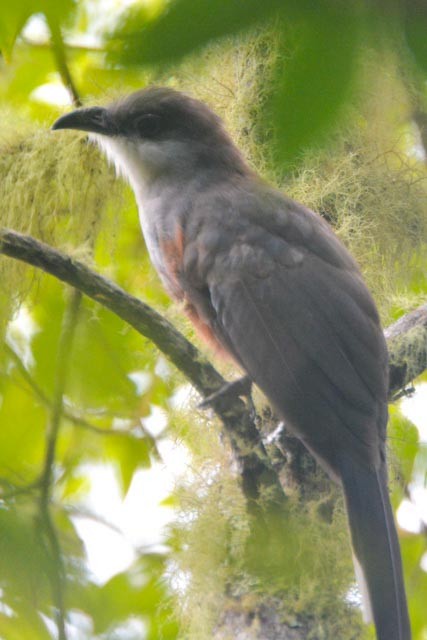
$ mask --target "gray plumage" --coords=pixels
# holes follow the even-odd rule
[[[202,335],[221,352],[229,354],[264,392],[290,427],[344,491],[354,551],[365,576],[378,640],[411,640],[398,540],[388,495],[385,451],[388,378],[387,351],[376,308],[355,262],[323,219],[269,186],[250,170],[215,114],[205,105],[169,88],[145,89],[106,108],[83,109],[61,117],[53,128],[74,128],[89,131],[133,187],[138,203],[142,228],[153,263],[172,297],[184,303],[185,310]]]

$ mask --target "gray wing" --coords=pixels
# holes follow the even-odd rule
[[[297,434],[332,470],[335,466],[334,460],[341,447],[350,448],[363,463],[376,466],[385,434],[387,379],[387,353],[375,306],[351,258],[335,237],[313,218],[309,218],[309,233],[298,240],[298,229],[287,223],[287,234],[294,239],[292,243],[262,227],[250,224],[230,242],[226,251],[219,252],[206,277],[209,307],[214,331]]]

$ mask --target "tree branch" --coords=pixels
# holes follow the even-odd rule
[[[0,232],[0,253],[25,262],[39,268],[72,286],[111,310],[142,335],[152,341],[185,376],[203,397],[208,397],[223,387],[227,383],[216,370],[192,344],[159,314],[143,302],[128,294],[114,283],[94,272],[85,265],[33,238],[3,228]],[[226,395],[217,397],[211,406],[221,420],[228,435],[235,455],[241,466],[242,485],[250,510],[258,512],[260,503],[258,499],[261,495],[265,498],[262,506],[267,509],[273,506],[278,507],[284,503],[285,497],[277,474],[273,468],[263,445],[253,418],[241,398]]]
[[[0,253],[25,262],[41,269],[75,288],[108,308],[145,337],[152,341],[185,376],[204,398],[212,395],[227,383],[211,364],[198,350],[163,317],[147,305],[83,264],[35,239],[3,228],[0,232]],[[258,498],[262,495],[267,497],[266,508],[283,504],[285,497],[276,472],[273,468],[261,440],[253,418],[241,398],[225,395],[217,398],[212,405],[213,411],[219,416],[230,439],[232,447],[241,467],[243,489],[251,510],[258,511]],[[427,304],[402,318],[385,332],[390,350],[390,395],[394,394],[427,368]]]
[[[426,304],[403,316],[384,331],[387,342],[390,356],[390,380],[389,393],[391,397],[410,383],[427,369],[427,304]]]
[[[57,67],[63,83],[67,89],[71,97],[74,106],[78,107],[82,106],[82,103],[69,69],[66,58],[65,48],[60,26],[56,19],[51,16],[50,17],[46,15],[46,18],[51,36],[51,44]]]

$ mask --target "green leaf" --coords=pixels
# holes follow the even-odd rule
[[[402,476],[402,482],[398,484],[401,486],[410,482],[416,456],[419,452],[419,434],[417,429],[401,412],[397,406],[390,406],[389,412],[390,416],[388,431],[388,440],[392,449],[397,455],[399,459],[399,470]],[[403,498],[400,494],[399,500]]]
[[[8,105],[9,109],[12,106],[24,108],[26,113],[35,113],[37,117],[44,116],[49,109],[43,104],[29,99],[31,92],[39,86],[48,81],[48,74],[53,72],[52,57],[50,51],[46,49],[31,49],[25,46],[20,46],[16,48],[14,57],[11,63],[3,67],[0,77],[0,100]]]
[[[3,2],[0,8],[0,50],[4,57],[8,60],[12,52],[16,39],[28,18],[33,12],[31,0],[19,0],[14,2]]]
[[[31,15],[40,13],[45,15],[48,20],[53,19],[63,24],[70,20],[75,8],[75,0],[15,0],[15,2],[3,2],[0,8],[0,49],[5,58],[9,59],[12,53],[16,40],[28,19]]]
[[[400,535],[400,542],[405,573],[407,577],[406,584],[412,629],[414,638],[423,638],[427,628],[425,612],[425,605],[427,597],[427,573],[420,566],[422,558],[427,551],[427,545],[424,535],[408,535]]]
[[[107,42],[111,54],[110,59],[125,65],[175,62],[185,55],[199,48],[216,38],[239,32],[249,27],[258,21],[267,19],[270,15],[283,7],[283,0],[265,0],[261,3],[257,0],[246,0],[244,4],[239,0],[198,0],[178,0],[168,4],[166,9],[157,17],[148,9],[138,7],[129,11]]]
[[[0,475],[9,479],[21,485],[34,481],[40,472],[45,446],[45,432],[47,421],[47,415],[45,409],[35,402],[31,394],[14,384],[9,384],[3,391],[3,399],[0,409]]]
[[[79,588],[72,586],[69,594],[70,605],[85,610],[93,619],[95,633],[101,633],[112,630],[115,626],[131,617],[143,618],[148,628],[150,638],[176,638],[176,625],[174,621],[166,585],[162,578],[165,567],[165,557],[153,554],[144,556],[127,571],[115,576],[104,585],[100,587],[92,584]],[[152,634],[151,629],[152,625],[168,630],[168,635],[160,634],[156,636]]]
[[[403,5],[405,14],[404,17],[404,27],[407,43],[415,59],[421,70],[425,73],[427,72],[427,3],[423,0],[404,0]]]
[[[20,608],[14,615],[8,616],[4,614],[0,614],[0,637],[9,640],[51,640],[52,636],[48,631],[37,611]]]
[[[121,485],[123,496],[125,496],[130,486],[133,476],[137,469],[150,467],[151,463],[150,456],[151,444],[147,439],[135,437],[130,434],[123,433],[119,435],[111,435],[106,441],[106,449],[117,463],[120,475]]]
[[[358,49],[360,38],[360,22],[357,13],[352,10],[352,5],[334,6],[326,1],[320,1],[315,9],[301,13],[294,21],[291,34],[294,44],[282,68],[278,68],[271,89],[271,97],[267,105],[265,127],[272,118],[276,144],[275,149],[277,162],[284,166],[297,162],[302,149],[325,142],[327,135],[336,123],[343,105],[350,94],[355,74]],[[289,33],[286,29],[283,34],[284,47],[289,37]]]
[[[111,59],[124,65],[173,62],[214,39],[237,32],[264,21],[274,13],[280,13],[282,25],[282,41],[284,64],[279,63],[270,88],[270,100],[266,106],[264,128],[275,132],[276,144],[276,157],[279,164],[286,165],[296,161],[302,149],[325,140],[327,134],[335,124],[341,109],[352,88],[359,46],[362,42],[362,17],[358,5],[353,2],[343,4],[325,0],[314,3],[309,0],[278,2],[273,0],[263,3],[247,1],[243,9],[241,2],[220,0],[209,3],[208,11],[204,0],[177,0],[155,20],[146,17],[140,10],[131,12],[109,41]]]
[[[141,340],[138,335],[113,314],[98,304],[85,298],[79,315],[70,362],[66,396],[79,406],[107,409],[115,412],[119,415],[128,414],[140,406],[141,400],[137,393],[136,387],[128,377],[129,372],[143,368],[148,363],[135,348]],[[40,329],[33,339],[33,349],[35,360],[34,375],[48,395],[52,397],[54,384],[56,356],[65,305],[64,300],[63,285],[50,278],[46,278],[43,289],[37,294],[37,305],[34,309],[35,319]]]
[[[126,94],[133,90],[137,90],[146,85],[148,81],[148,76],[147,72],[135,67],[129,68],[117,67],[113,68],[105,66],[105,52],[102,50],[95,53],[91,52],[78,55],[69,53],[68,58],[74,70],[74,77],[82,95],[89,95],[92,97],[96,97],[103,101],[114,86],[114,94]]]
[[[43,605],[48,593],[48,584],[46,578],[46,567],[48,560],[40,538],[36,532],[34,517],[34,510],[27,504],[25,509],[22,502],[17,508],[0,509],[0,586],[4,589],[11,607],[19,606],[19,602],[23,600],[30,609]]]
[[[78,499],[83,495],[87,494],[90,488],[90,483],[89,478],[85,475],[75,475],[67,478],[62,484],[63,489],[61,494],[61,498],[65,501],[71,498]]]

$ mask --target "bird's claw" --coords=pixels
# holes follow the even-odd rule
[[[256,416],[256,410],[251,395],[252,381],[247,375],[234,381],[225,384],[220,389],[206,397],[198,406],[199,409],[205,409],[213,405],[218,400],[230,396],[236,396],[238,397],[243,396],[247,398],[250,411],[252,416]]]
[[[410,385],[402,389],[392,396],[392,401],[395,402],[403,397],[412,397],[416,390],[415,389],[414,385],[411,383]]]

